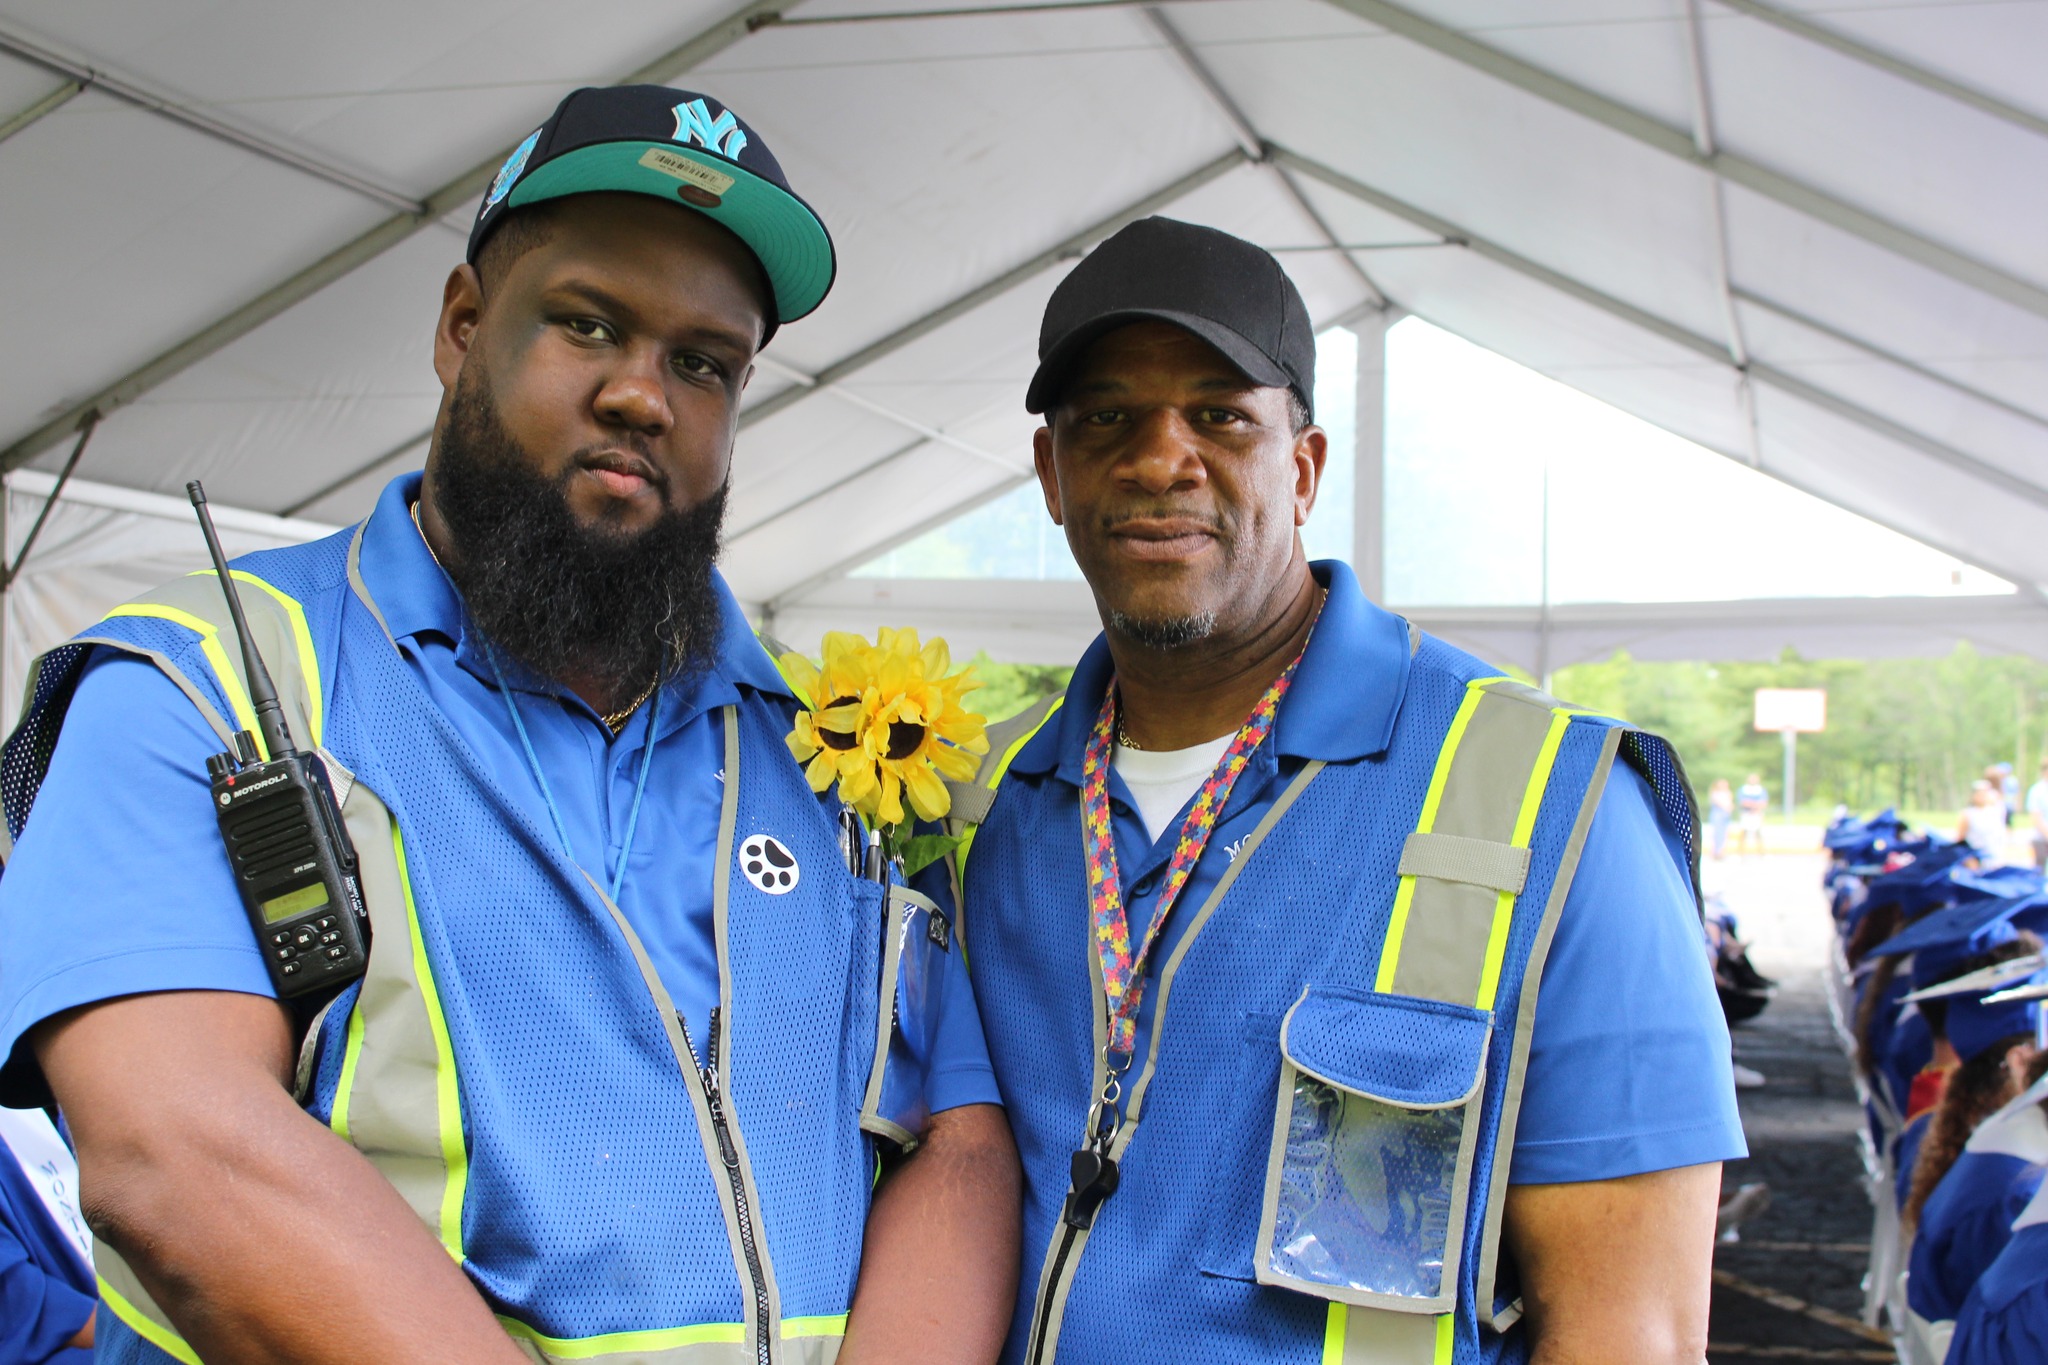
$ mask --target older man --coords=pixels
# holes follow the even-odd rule
[[[964,866],[966,935],[991,1056],[1025,1164],[1025,1279],[1004,1359],[1034,1365],[1131,1362],[1443,1365],[1450,1361],[1697,1362],[1703,1351],[1720,1161],[1744,1154],[1731,1087],[1727,1036],[1703,954],[1694,886],[1697,825],[1678,765],[1660,740],[1555,702],[1373,605],[1341,562],[1308,563],[1297,532],[1314,507],[1326,446],[1312,419],[1314,339],[1300,296],[1270,254],[1220,232],[1156,218],[1130,225],[1075,268],[1048,303],[1028,408],[1046,417],[1034,448],[1043,493],[1095,595],[1103,627],[1053,716],[1013,755]]]
[[[783,745],[795,703],[713,568],[742,391],[761,345],[821,301],[834,276],[831,241],[751,127],[703,95],[636,86],[575,92],[507,161],[445,286],[433,347],[443,397],[425,473],[395,479],[365,522],[327,541],[248,557],[237,574],[300,744],[319,747],[355,848],[372,937],[366,976],[305,995],[298,988],[346,946],[343,905],[306,928],[275,928],[303,906],[263,900],[253,932],[212,813],[208,761],[252,723],[215,579],[190,578],[125,607],[41,664],[34,707],[6,751],[8,817],[20,840],[0,888],[0,1049],[12,1103],[51,1088],[77,1135],[87,1213],[101,1237],[103,1361],[815,1363],[842,1360],[988,1360],[1000,1340],[1015,1282],[1015,1161],[963,979],[941,990],[924,1144],[880,1186],[862,1113],[877,1055],[883,889],[850,871],[835,815],[814,798]]]

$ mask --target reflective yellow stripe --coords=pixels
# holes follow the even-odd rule
[[[1552,719],[1525,788],[1511,842],[1517,849],[1528,847],[1560,745],[1573,714],[1579,714],[1574,708],[1558,707],[1552,709]],[[1490,1010],[1494,1005],[1517,895],[1503,891],[1497,898],[1476,1004],[1477,1008]]]
[[[392,833],[396,862],[403,891],[416,980],[426,1012],[437,1055],[436,1076],[437,1111],[441,1151],[446,1177],[439,1219],[439,1235],[444,1247],[458,1263],[463,1262],[462,1223],[467,1167],[458,1083],[451,1041],[426,952],[411,884],[401,830],[394,820]],[[351,1049],[358,1039],[352,1028]]]
[[[360,992],[351,1006],[343,1058],[337,1084],[330,1122],[331,1129],[344,1140],[349,1140],[348,1115],[356,1071],[362,1048],[365,1028]]]
[[[1024,746],[1031,741],[1060,710],[1064,703],[1064,695],[1056,699],[1039,723],[1009,746],[1003,753],[992,774],[983,785],[990,791],[996,790],[1014,759]],[[964,869],[979,826],[972,823],[964,832],[957,852],[957,863],[964,881]]]
[[[781,1337],[785,1340],[816,1338],[843,1337],[847,1329],[848,1315],[843,1314],[834,1316],[819,1316],[784,1318],[781,1327]]]
[[[1441,747],[1416,827],[1418,833],[1427,833],[1432,830],[1456,752],[1487,685],[1510,680],[1504,677],[1487,677],[1470,682]],[[1404,876],[1399,879],[1396,896],[1383,946],[1375,987],[1377,992],[1388,992],[1392,988],[1415,886],[1414,877]]]
[[[198,1355],[177,1335],[141,1312],[103,1278],[98,1278],[98,1287],[103,1300],[121,1321],[150,1343],[186,1365],[203,1365]]]
[[[308,701],[308,722],[313,745],[321,744],[324,731],[324,714],[320,670],[303,609],[299,602],[263,579],[246,571],[236,569],[230,571],[236,581],[258,587],[282,606],[292,628],[300,670],[306,686]],[[214,576],[213,569],[199,570],[194,576]]]
[[[591,1359],[616,1354],[651,1353],[698,1344],[737,1344],[745,1341],[746,1327],[738,1323],[709,1323],[673,1328],[613,1333],[585,1338],[563,1339],[550,1337],[515,1319],[501,1315],[498,1320],[508,1334],[533,1343],[553,1357],[564,1359]],[[784,1318],[779,1335],[784,1340],[844,1337],[848,1315]]]
[[[227,697],[239,728],[256,731],[256,721],[251,704],[240,680],[219,641],[218,632],[211,623],[176,608],[147,603],[130,603],[115,608],[107,613],[108,618],[139,617],[166,620],[190,630],[199,636],[202,651]],[[259,733],[256,738],[259,751],[267,760],[268,754]]]
[[[1433,1365],[1452,1365],[1455,1340],[1455,1314],[1443,1314],[1436,1318],[1436,1346]]]
[[[1348,1325],[1348,1304],[1333,1301],[1328,1306],[1322,1356],[1322,1365],[1343,1365],[1345,1341]]]

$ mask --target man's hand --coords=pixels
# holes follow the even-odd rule
[[[999,1106],[981,1103],[935,1114],[923,1144],[879,1189],[867,1223],[862,1264],[840,1365],[889,1365],[914,1360],[923,1365],[994,1362],[1007,1332],[1016,1296],[1021,1236],[1021,1177],[1017,1154],[1005,1115]]]
[[[274,1000],[227,992],[178,992],[127,997],[72,1011],[38,1026],[32,1041],[77,1142],[83,1210],[95,1233],[118,1252],[208,1365],[425,1360],[473,1365],[522,1365],[525,1361],[456,1264],[383,1177],[356,1151],[298,1107],[287,1090],[294,1063],[289,1016]]]
[[[1585,1183],[1509,1186],[1504,1217],[1504,1241],[1518,1268],[1534,1365],[1700,1365],[1706,1348],[1713,1250],[1721,1168],[1715,1163]]]

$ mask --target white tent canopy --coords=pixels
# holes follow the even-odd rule
[[[1073,584],[882,584],[847,571],[1027,479],[1030,419],[1020,410],[1043,300],[1075,257],[1127,220],[1164,211],[1284,248],[1318,325],[1347,320],[1361,332],[1357,563],[1369,587],[1380,581],[1376,335],[1394,309],[1413,313],[1705,446],[2019,585],[2003,599],[1413,611],[1424,623],[1525,666],[1628,646],[1643,655],[1921,650],[1967,635],[1990,648],[2048,652],[2048,107],[2038,102],[2048,3],[1826,0],[1232,0],[966,5],[907,0],[479,5],[368,0],[344,6],[0,0],[0,313],[0,467],[57,470],[89,426],[80,478],[164,495],[201,476],[216,502],[326,524],[360,517],[385,478],[420,461],[438,393],[428,359],[434,307],[481,190],[508,149],[573,86],[634,77],[711,90],[743,110],[835,233],[842,273],[824,308],[778,337],[751,385],[734,477],[726,571],[737,593],[795,643],[827,623],[870,629],[876,619],[935,625],[1012,657],[1069,657],[1090,605]]]

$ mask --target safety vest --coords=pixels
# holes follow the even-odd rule
[[[723,1021],[713,1063],[723,1104],[714,1105],[676,1012],[630,923],[437,711],[392,639],[358,569],[363,527],[312,544],[248,556],[235,568],[253,637],[273,674],[292,730],[325,760],[356,852],[373,935],[367,975],[338,996],[309,1027],[298,1066],[301,1103],[381,1171],[493,1306],[509,1335],[535,1360],[657,1365],[823,1364],[837,1356],[856,1279],[875,1166],[870,1143],[889,1027],[881,958],[885,918],[901,920],[909,902],[849,873],[833,822],[787,756],[785,709],[751,700],[723,709],[723,791],[714,907]],[[150,659],[187,695],[223,741],[255,724],[218,581],[207,572],[133,601],[35,664],[25,717],[0,754],[10,835],[23,829],[88,651],[105,646]],[[121,1327],[102,1326],[102,1358],[198,1360],[117,1253],[100,1246],[101,1293]],[[743,875],[735,851],[753,835],[771,835],[795,855],[800,877],[772,896]]]
[[[1386,753],[1361,762],[1307,762],[1288,781],[1202,905],[1187,905],[1184,937],[1160,969],[1151,1042],[1123,1081],[1124,1124],[1112,1149],[1122,1182],[1086,1231],[1065,1226],[1059,1208],[1089,1101],[1102,1092],[1106,1008],[1089,946],[1079,803],[1004,781],[975,833],[962,920],[984,1018],[1029,1014],[1029,1029],[989,1029],[990,1051],[1022,1146],[1027,1185],[1023,1362],[1168,1357],[1193,1364],[1449,1365],[1524,1359],[1518,1291],[1500,1244],[1502,1206],[1544,956],[1616,755],[1648,779],[1697,901],[1697,814],[1675,754],[1656,736],[1557,702],[1412,629],[1410,681]]]

